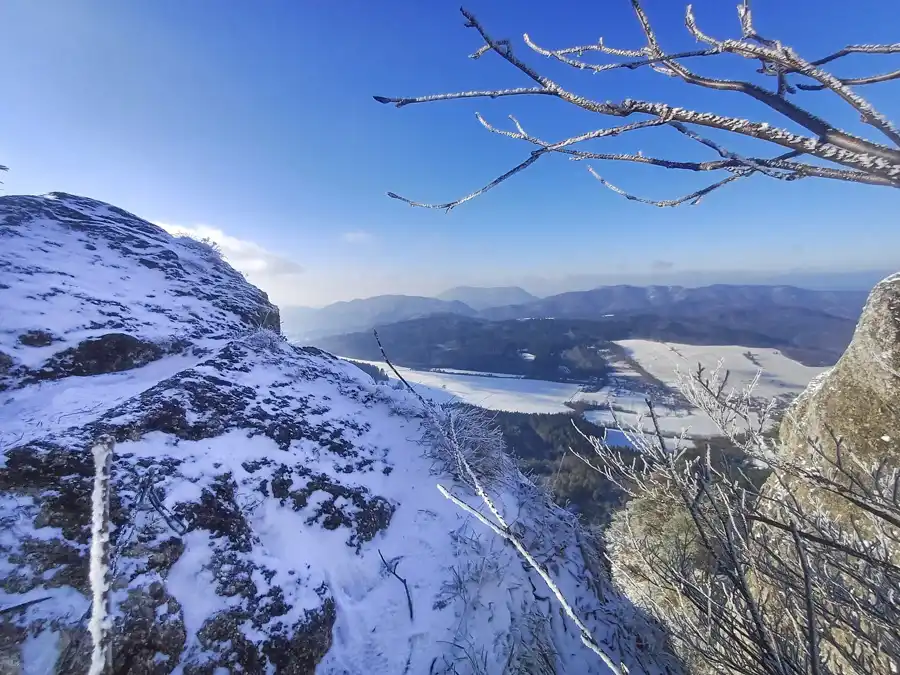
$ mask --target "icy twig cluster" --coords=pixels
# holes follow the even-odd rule
[[[758,101],[783,120],[807,131],[809,136],[770,123],[671,106],[663,102],[628,99],[618,101],[596,100],[571,92],[517,57],[510,41],[493,39],[471,12],[461,9],[467,27],[477,30],[484,44],[471,56],[477,59],[492,51],[530,79],[537,86],[489,90],[476,90],[412,97],[374,97],[377,102],[403,107],[407,105],[461,99],[530,96],[551,96],[598,115],[623,118],[639,115],[646,117],[639,122],[598,129],[554,142],[545,141],[528,134],[513,117],[515,131],[497,129],[478,115],[478,119],[489,131],[537,146],[521,163],[464,197],[445,203],[422,203],[389,191],[389,196],[414,206],[450,210],[488,191],[527,168],[546,155],[558,153],[575,160],[622,161],[697,172],[724,172],[725,176],[700,189],[679,198],[664,200],[640,198],[610,183],[593,168],[588,168],[602,185],[631,200],[663,207],[698,203],[705,195],[756,173],[788,182],[809,177],[900,188],[900,129],[851,87],[900,79],[900,70],[853,78],[839,78],[822,67],[851,54],[870,55],[900,55],[900,44],[853,45],[811,62],[777,40],[762,37],[754,27],[749,0],[737,7],[742,36],[738,39],[719,39],[702,32],[689,4],[684,15],[687,30],[704,47],[689,51],[665,52],[640,0],[630,0],[647,44],[635,49],[612,48],[599,39],[598,43],[550,50],[539,45],[526,33],[523,41],[533,52],[579,70],[597,74],[619,69],[634,70],[645,67],[668,77],[707,89],[738,92]],[[669,127],[716,151],[722,159],[710,161],[684,161],[624,153],[598,153],[573,147],[596,139],[623,134],[652,126]],[[863,124],[878,130],[888,142],[874,142],[843,130],[795,103],[791,98],[800,91],[830,91],[858,113]],[[709,58],[728,53],[760,64],[757,74],[777,79],[774,91],[750,81],[709,77],[694,72],[684,62]],[[696,133],[699,127],[755,138],[782,151],[776,156],[741,156]],[[600,64],[581,60],[587,52],[626,60]]]
[[[628,432],[638,453],[627,454],[608,446],[603,439],[588,438],[596,454],[580,458],[629,492],[633,500],[614,519],[607,536],[614,576],[630,597],[666,625],[681,655],[698,672],[737,672],[766,675],[896,672],[900,657],[900,470],[889,456],[874,462],[862,462],[840,438],[810,439],[805,453],[792,453],[767,434],[774,406],[752,396],[754,383],[737,391],[728,386],[728,373],[719,367],[708,373],[702,368],[680,380],[684,397],[708,414],[737,452],[718,457],[708,445],[705,452],[690,451],[680,443],[668,448],[656,424],[648,434],[635,427]]]

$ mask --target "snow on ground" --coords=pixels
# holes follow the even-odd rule
[[[217,612],[247,611],[253,620],[240,627],[242,637],[255,646],[333,602],[335,617],[331,647],[316,671],[330,675],[353,673],[503,672],[518,641],[535,631],[555,643],[564,672],[606,674],[603,664],[582,647],[574,630],[541,595],[540,581],[524,567],[514,550],[437,492],[438,482],[477,506],[477,498],[447,475],[435,473],[434,462],[423,454],[418,403],[410,394],[372,383],[352,365],[275,344],[265,349],[250,341],[227,345],[221,352],[134,396],[138,379],[145,387],[168,373],[144,371],[134,382],[109,380],[109,376],[78,378],[81,393],[104,381],[112,395],[93,399],[106,407],[132,390],[132,396],[112,409],[91,408],[78,423],[101,421],[110,428],[129,428],[168,401],[181,401],[187,418],[204,430],[212,419],[221,422],[225,433],[195,440],[155,430],[117,444],[116,490],[129,504],[136,487],[130,471],[169,460],[153,487],[167,513],[178,513],[212,495],[224,476],[234,490],[234,503],[245,505],[236,523],[251,533],[245,541],[199,525],[181,534],[184,551],[165,576],[165,589],[178,603],[181,619],[162,605],[161,623],[183,622],[187,638],[176,672],[221,658],[228,648],[217,644],[208,654],[198,634]],[[515,475],[493,492],[499,508],[512,518],[542,557],[562,547],[555,578],[602,643],[610,642],[630,612],[607,588],[602,602],[591,591],[591,583],[598,583],[579,556],[578,534],[566,512],[543,505],[534,489]],[[37,501],[32,497],[0,493],[0,521],[17,515],[18,528],[0,531],[0,576],[23,574],[17,552],[24,540],[64,541],[62,530],[37,526]],[[0,608],[50,594],[27,614],[28,626],[45,612],[53,621],[76,621],[88,600],[71,588],[47,589],[40,584],[27,594],[0,592]],[[253,414],[284,414],[310,427],[304,437],[281,448],[272,437],[252,433]],[[21,650],[29,672],[37,672],[58,657],[57,634],[36,629]],[[365,519],[356,511],[375,499],[391,505],[390,525],[371,538],[347,539]],[[139,553],[118,558],[118,572],[128,583],[129,594],[161,580]],[[255,591],[252,597],[223,594],[218,584],[223,559],[252,575]],[[287,611],[264,622],[251,600],[282,594]],[[73,391],[58,387],[50,401],[60,411],[80,404]],[[83,432],[55,427],[42,436],[58,448]],[[221,404],[190,394],[201,389],[205,378],[214,378]],[[304,504],[276,496],[276,490],[298,490],[312,490]],[[382,555],[409,584],[411,611],[401,581],[384,571]],[[320,521],[327,512],[347,516],[338,527],[323,526]],[[114,596],[114,613],[122,613],[127,593],[123,590]],[[355,453],[343,457],[330,442],[336,437]],[[486,661],[484,671],[465,666],[473,655]],[[164,526],[149,540],[154,545],[172,535]],[[146,527],[140,509],[134,506],[133,528]],[[646,672],[629,658],[630,672]],[[274,428],[282,422],[266,417]]]
[[[3,424],[0,428],[0,451],[15,444],[23,444],[45,435],[83,424],[102,415],[105,411],[140,393],[156,383],[198,363],[203,358],[189,355],[178,355],[162,359],[138,369],[83,378],[68,378],[40,383],[20,389],[0,393],[0,405],[3,409]],[[0,454],[0,467],[4,458]]]
[[[692,439],[719,435],[720,431],[706,415],[690,407],[674,392],[677,386],[677,371],[690,374],[700,362],[711,372],[722,359],[724,368],[730,371],[729,383],[738,388],[746,386],[761,368],[762,374],[755,394],[761,398],[781,397],[786,400],[800,393],[812,379],[826,369],[805,366],[785,356],[779,350],[731,345],[699,346],[641,340],[624,340],[617,343],[625,349],[628,357],[611,363],[614,369],[610,384],[597,392],[586,392],[578,384],[519,378],[512,376],[446,369],[437,372],[398,367],[401,374],[423,394],[439,403],[455,399],[488,409],[532,413],[555,413],[572,411],[565,403],[583,401],[603,408],[584,412],[585,419],[602,426],[615,426],[617,420],[625,428],[634,427],[652,431],[645,399],[653,398],[661,429],[667,437],[674,438],[684,434]],[[648,381],[638,370],[643,369],[659,382]],[[385,362],[370,362],[380,367],[393,376]]]
[[[565,383],[505,376],[462,374],[472,371],[442,372],[425,371],[402,367],[396,367],[400,374],[424,396],[438,403],[458,400],[487,409],[527,413],[548,413],[571,412],[571,408],[564,405],[566,401],[571,400],[580,390],[580,384]],[[370,361],[384,370],[393,377],[390,367],[384,362]]]
[[[701,346],[639,340],[624,340],[616,343],[626,350],[629,359],[616,362],[612,385],[596,393],[580,393],[577,398],[604,407],[584,413],[588,420],[600,425],[614,425],[617,418],[621,425],[651,431],[652,425],[645,400],[649,396],[653,399],[661,430],[667,437],[676,437],[683,433],[692,438],[710,437],[721,433],[714,423],[700,411],[686,406],[673,397],[640,385],[640,375],[635,368],[635,364],[660,381],[672,392],[677,388],[678,373],[691,374],[700,362],[710,373],[722,359],[723,368],[730,370],[729,383],[740,390],[751,382],[758,371],[763,370],[754,395],[767,399],[777,397],[787,400],[800,393],[812,379],[826,369],[805,366],[788,358],[775,349],[753,348],[733,345]]]
[[[676,369],[689,373],[695,370],[698,363],[702,363],[708,370],[712,370],[721,359],[723,367],[730,371],[730,382],[735,386],[741,387],[747,385],[755,376],[758,370],[763,371],[755,394],[764,398],[799,394],[815,376],[827,368],[805,366],[783,355],[778,349],[747,347],[733,345],[717,346],[700,346],[642,340],[624,340],[617,343],[628,351],[632,358],[652,375],[670,386],[674,386]]]

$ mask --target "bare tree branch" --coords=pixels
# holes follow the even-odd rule
[[[490,190],[514,175],[527,168],[545,154],[557,151],[574,144],[598,138],[618,135],[632,130],[662,125],[668,123],[668,119],[658,118],[607,129],[601,129],[567,139],[532,152],[529,158],[473,193],[452,202],[440,204],[432,204],[416,202],[392,192],[387,193],[389,197],[405,202],[413,206],[450,211],[457,206],[478,196]]]
[[[812,585],[812,575],[806,549],[800,535],[795,521],[791,521],[791,530],[803,574],[806,605],[806,617],[809,646],[809,652],[812,675],[820,675],[821,671],[820,665],[819,642],[817,632],[815,602]]]
[[[89,579],[92,592],[92,603],[89,627],[93,645],[89,671],[89,675],[106,675],[111,672],[112,657],[111,640],[112,619],[111,614],[112,581],[110,573],[110,485],[113,450],[113,440],[109,437],[101,437],[93,448],[95,468],[94,484],[92,496],[92,522]]]
[[[900,69],[876,75],[853,78],[841,78],[840,82],[845,85],[865,85],[885,82],[900,78]],[[811,85],[799,83],[795,85],[798,89],[806,91],[819,91],[827,89],[827,85],[822,84],[816,85]]]
[[[500,130],[477,118],[490,131],[539,146],[527,159],[481,188],[455,201],[436,204],[415,201],[392,192],[388,195],[417,207],[451,209],[480,195],[527,168],[547,152],[557,152],[578,160],[588,159],[632,162],[673,169],[699,171],[723,171],[733,174],[680,199],[658,201],[635,197],[635,201],[666,206],[697,203],[698,198],[755,171],[776,179],[822,178],[871,185],[900,188],[900,149],[877,143],[843,131],[786,98],[799,90],[830,90],[858,111],[865,123],[878,129],[896,145],[900,147],[900,130],[849,86],[900,79],[900,70],[859,78],[838,78],[820,67],[849,54],[900,54],[900,45],[852,45],[816,61],[807,61],[779,42],[761,36],[755,31],[748,2],[738,7],[742,38],[720,40],[701,32],[689,5],[685,22],[689,31],[708,48],[666,54],[639,0],[630,0],[647,42],[639,50],[607,47],[601,39],[595,44],[555,49],[542,48],[526,33],[523,40],[530,50],[578,69],[598,73],[619,69],[634,70],[645,66],[704,88],[738,92],[753,98],[813,135],[806,136],[763,122],[674,107],[661,102],[627,99],[618,102],[591,99],[571,92],[519,59],[510,41],[493,39],[471,13],[462,8],[467,27],[477,30],[484,44],[472,56],[476,59],[492,51],[535,83],[536,87],[461,92],[399,98],[376,96],[377,101],[398,106],[468,98],[494,98],[523,95],[551,96],[592,113],[620,118],[640,114],[651,118],[635,124],[582,134],[553,144],[526,134],[516,119],[517,133]],[[671,126],[714,150],[723,161],[682,161],[644,156],[640,153],[607,153],[579,150],[576,144],[647,126]],[[776,93],[748,81],[705,77],[687,69],[681,61],[692,59],[704,60],[727,52],[762,63],[761,74],[778,76]],[[705,127],[754,138],[790,152],[774,158],[741,157],[713,141],[696,136],[695,127]],[[571,56],[596,53],[628,59],[619,63],[591,64]],[[787,160],[806,155],[841,168]],[[790,83],[787,76],[806,77],[817,84]],[[604,180],[602,184],[627,197],[633,197]]]
[[[402,201],[414,207],[419,207],[433,209],[442,209],[448,212],[457,206],[470,200],[490,190],[511,177],[529,167],[548,151],[546,149],[533,152],[529,158],[493,180],[483,187],[461,198],[450,202],[438,204],[433,204],[417,202],[392,192],[386,193],[389,197]]]
[[[572,48],[557,50],[549,50],[541,47],[533,42],[527,32],[523,37],[527,46],[539,54],[552,58],[580,70],[586,70],[596,73],[623,68],[634,70],[644,66],[662,64],[680,59],[710,56],[720,53],[718,49],[693,50],[654,57],[647,57],[627,62],[603,64],[594,64],[570,58],[566,55],[573,52],[580,53],[584,49]],[[638,54],[644,50],[637,50]]]
[[[812,66],[820,66],[851,54],[867,54],[871,55],[880,54],[900,54],[900,43],[876,45],[871,44],[867,45],[850,45],[830,55],[811,62]]]
[[[879,129],[896,144],[900,146],[900,131],[866,100],[848,88],[836,77],[803,59],[788,47],[767,41],[762,44],[753,44],[743,40],[717,40],[703,33],[697,27],[690,4],[686,11],[686,24],[690,32],[700,41],[705,42],[722,51],[775,64],[784,71],[789,70],[816,80],[842,98],[859,112],[865,122]],[[708,80],[704,85],[714,88],[729,88],[746,93],[775,109],[799,124],[814,132],[824,124],[829,128],[829,133],[841,134],[818,118],[795,106],[777,94],[772,98],[770,93],[749,83],[740,83],[729,81]],[[854,144],[845,145],[844,139],[836,136],[832,143],[850,150]],[[749,25],[750,11],[746,8],[741,14]],[[893,158],[895,162],[898,155],[894,152],[882,156],[887,159]],[[635,5],[639,0],[631,0]],[[854,139],[853,144],[861,140]]]
[[[380,549],[377,549],[385,569],[402,583],[404,587],[406,595],[410,620],[414,621],[413,605],[407,580],[399,575],[396,570],[400,559],[392,561],[392,565],[386,561]]]
[[[540,88],[519,88],[494,91],[473,91],[434,95],[410,98],[392,98],[380,96],[373,96],[374,100],[383,104],[394,104],[397,108],[416,103],[425,103],[437,101],[472,98],[496,98],[521,95],[553,95],[550,91]]]

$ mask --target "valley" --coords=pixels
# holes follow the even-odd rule
[[[419,394],[437,404],[461,403],[489,410],[519,468],[547,489],[557,503],[578,514],[586,524],[604,528],[625,497],[621,489],[587,466],[570,451],[589,457],[594,451],[577,430],[596,438],[604,434],[608,444],[630,453],[632,433],[655,433],[645,401],[652,398],[659,426],[667,444],[684,448],[688,452],[732,452],[732,446],[706,414],[688,404],[678,391],[678,378],[694,373],[699,363],[710,371],[720,364],[729,371],[731,385],[739,390],[756,380],[755,392],[759,398],[776,399],[781,410],[804,389],[810,380],[827,369],[802,365],[774,349],[721,345],[703,346],[645,340],[623,340],[609,344],[602,352],[608,363],[603,384],[549,381],[510,374],[435,368],[394,367]],[[403,388],[387,362],[375,360],[352,362],[377,379],[389,379],[395,388]]]
[[[690,375],[700,363],[708,370],[714,369],[720,361],[729,372],[731,385],[739,390],[748,385],[760,374],[755,391],[760,398],[777,398],[784,406],[804,389],[811,379],[826,368],[804,366],[774,349],[752,348],[731,345],[701,346],[643,340],[624,340],[612,343],[599,353],[607,360],[602,382],[560,382],[503,373],[395,366],[402,376],[424,396],[438,403],[457,401],[496,411],[533,414],[571,414],[610,429],[615,444],[628,444],[623,434],[614,430],[618,423],[623,427],[650,430],[645,399],[652,398],[663,434],[673,439],[682,436],[691,444],[721,433],[705,415],[691,407],[677,391],[679,374]],[[395,377],[385,361],[370,360],[365,362],[384,370],[389,377]]]
[[[517,304],[486,306],[502,300],[523,297],[524,289],[454,289],[438,298],[392,295],[335,303],[320,309],[283,308],[284,333],[294,341],[317,344],[328,350],[368,359],[379,357],[370,331],[377,326],[391,347],[394,360],[405,365],[505,372],[546,379],[587,379],[600,376],[598,364],[584,353],[562,352],[602,342],[637,339],[700,345],[733,345],[779,349],[789,357],[808,366],[832,366],[849,342],[866,297],[865,290],[821,291],[788,286],[737,285],[723,284],[693,288],[677,286],[608,286],[586,291],[564,293]],[[562,367],[579,369],[578,373],[557,370]]]
[[[866,295],[861,291],[819,291],[786,286],[716,285],[696,288],[614,286],[537,298],[515,305],[484,307],[503,298],[523,297],[523,289],[454,289],[435,300],[436,313],[369,325],[368,329],[318,337],[312,343],[332,353],[376,366],[392,377],[373,333],[374,328],[395,368],[425,396],[439,403],[456,401],[498,412],[526,415],[568,415],[607,429],[607,438],[615,445],[630,445],[625,432],[652,432],[646,400],[653,401],[661,434],[686,446],[701,447],[722,433],[707,416],[689,404],[679,391],[679,380],[695,373],[699,364],[708,373],[719,366],[729,373],[729,386],[739,391],[756,381],[754,397],[775,400],[780,411],[816,376],[835,363],[849,340]],[[354,301],[358,307],[390,307],[409,312],[426,306],[422,298],[393,297]],[[481,307],[460,313],[448,310],[444,303],[466,301]]]
[[[372,326],[368,329],[317,338],[315,345],[351,361],[379,381],[390,380],[395,388],[403,388],[391,366],[420,394],[436,404],[458,403],[489,410],[519,468],[546,489],[556,503],[578,514],[587,525],[605,527],[624,498],[621,489],[573,455],[592,456],[593,450],[579,432],[605,437],[608,444],[628,453],[634,450],[635,434],[656,434],[646,401],[652,400],[658,428],[668,447],[679,447],[692,454],[709,449],[730,457],[735,449],[712,420],[683,396],[679,384],[702,366],[707,374],[719,367],[727,371],[729,386],[739,392],[753,383],[755,400],[775,400],[776,418],[812,379],[832,365],[849,337],[861,302],[857,292],[829,293],[781,287],[720,286],[696,289],[616,287],[531,300],[528,304],[483,308],[499,298],[518,295],[509,289],[486,289],[486,299],[473,287],[442,294],[440,301],[469,302],[481,308],[462,314],[446,311]],[[392,362],[386,363],[373,328]],[[394,296],[390,302],[397,308],[405,303]]]

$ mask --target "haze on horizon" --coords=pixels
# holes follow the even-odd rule
[[[3,80],[10,105],[0,109],[0,125],[7,130],[0,152],[10,171],[4,178],[6,194],[63,191],[102,199],[173,229],[216,240],[236,267],[281,305],[311,306],[386,293],[433,295],[457,285],[518,285],[538,295],[622,282],[691,284],[778,278],[781,273],[896,269],[900,240],[888,190],[805,180],[788,185],[755,177],[708,197],[698,208],[660,209],[628,202],[597,185],[581,165],[555,157],[450,213],[409,208],[384,196],[389,189],[422,200],[458,198],[521,160],[528,149],[485,131],[474,119],[475,110],[499,126],[513,113],[537,134],[555,138],[596,124],[550,101],[485,100],[399,109],[374,103],[372,94],[404,95],[521,85],[518,75],[496,60],[466,58],[477,45],[452,3],[397,2],[389,9],[359,0],[342,3],[226,3],[211,13],[199,4],[162,0],[151,3],[126,3],[8,0],[0,11],[0,59],[14,65]],[[641,41],[627,0],[604,3],[529,4],[475,0],[467,5],[492,30],[519,41],[525,31],[551,46],[593,42],[601,34],[624,44]],[[842,23],[846,7],[840,2],[758,0],[756,11],[765,28],[813,55],[853,43],[890,42],[894,13],[886,2],[858,0],[852,26]],[[660,89],[672,100],[728,114],[763,114],[740,97],[715,96],[643,71],[603,80],[604,96],[614,99]],[[662,199],[699,187],[703,177],[673,174],[653,167],[609,166],[603,171],[634,192]],[[647,2],[666,47],[693,47],[684,31],[681,3]],[[604,139],[606,149],[679,156],[685,147],[665,134],[639,132],[627,139]],[[736,31],[733,3],[697,0],[694,11],[711,31],[728,36]],[[853,130],[859,127],[852,114],[828,98],[806,100]],[[897,82],[866,91],[876,105],[889,108],[900,100]],[[815,10],[817,21],[802,20]]]

